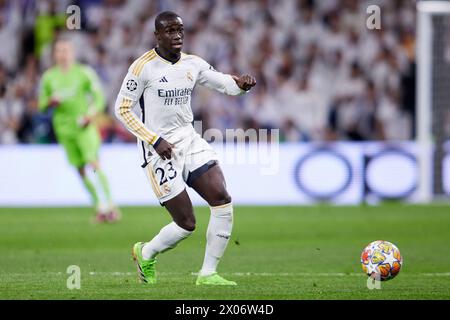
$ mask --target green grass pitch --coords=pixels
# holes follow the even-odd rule
[[[159,276],[157,285],[148,287],[139,284],[130,254],[133,243],[137,241],[147,241],[171,220],[162,207],[123,207],[123,220],[115,225],[92,225],[88,222],[92,211],[88,208],[40,208],[0,209],[0,299],[450,299],[450,208],[444,205],[422,206],[409,206],[391,204],[375,207],[339,207],[325,206],[303,207],[235,207],[235,225],[228,249],[219,267],[219,272],[238,283],[238,287],[195,287],[195,275],[202,263],[209,212],[207,207],[196,208],[197,226],[195,233],[176,248],[159,256],[157,268]],[[403,270],[395,279],[381,283],[381,290],[369,290],[359,262],[360,253],[366,244],[377,239],[389,240],[398,246],[404,258]],[[68,265],[78,265],[81,270],[81,289],[66,289]]]

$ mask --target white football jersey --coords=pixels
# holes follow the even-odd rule
[[[180,59],[175,63],[166,60],[157,54],[155,49],[152,49],[132,63],[124,80],[115,104],[115,113],[117,117],[139,140],[147,148],[152,145],[161,137],[172,143],[176,143],[175,138],[179,139],[183,132],[189,133],[193,131],[192,123],[193,115],[191,108],[191,95],[196,83],[229,95],[238,95],[246,92],[239,88],[231,76],[218,72],[205,61],[198,56],[182,53]],[[140,104],[142,115],[140,120],[132,110],[136,103]]]

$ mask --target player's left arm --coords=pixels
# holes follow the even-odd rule
[[[255,78],[249,75],[236,76],[222,73],[217,71],[205,61],[200,59],[199,63],[200,69],[199,76],[197,80],[198,83],[207,87],[226,94],[231,95],[239,95],[248,91],[257,84]]]
[[[83,68],[86,78],[86,91],[90,94],[92,98],[92,102],[88,112],[85,117],[83,126],[85,126],[99,113],[103,112],[106,106],[106,100],[104,92],[99,78],[94,69],[88,66],[84,66]]]
[[[244,90],[245,92],[249,91],[252,87],[256,85],[256,80],[254,77],[247,74],[245,75],[238,76],[234,75],[231,75],[233,79],[241,90]]]

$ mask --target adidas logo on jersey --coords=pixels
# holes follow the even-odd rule
[[[188,77],[186,78],[192,82],[193,81],[193,77],[191,72],[189,71],[187,71],[186,77]]]
[[[165,76],[158,81],[160,82],[168,82],[168,81]]]

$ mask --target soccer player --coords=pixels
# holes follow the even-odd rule
[[[100,167],[98,159],[98,152],[101,140],[98,130],[92,121],[96,115],[105,109],[105,98],[100,86],[99,80],[94,70],[75,61],[75,52],[72,42],[67,38],[59,38],[54,45],[54,55],[55,65],[43,73],[41,80],[39,98],[39,110],[43,112],[51,108],[53,126],[58,142],[64,147],[70,164],[76,167],[86,189],[91,197],[97,213],[95,218],[96,222],[114,222],[120,218],[120,212],[113,202],[107,178]],[[87,166],[91,166],[94,170],[99,187],[94,184],[87,176]],[[106,201],[100,202],[100,190]]]
[[[157,255],[174,247],[194,231],[196,222],[191,201],[186,190],[186,184],[191,187],[209,204],[211,212],[206,238],[207,242],[203,265],[196,281],[196,285],[236,285],[236,283],[225,279],[216,273],[217,265],[227,246],[231,234],[233,218],[233,207],[216,154],[209,144],[196,133],[192,125],[193,115],[190,104],[192,91],[196,83],[229,95],[239,95],[244,93],[256,84],[255,79],[248,75],[239,77],[220,73],[199,57],[181,52],[184,37],[183,20],[174,12],[164,11],[156,17],[154,33],[157,41],[157,47],[147,52],[132,63],[124,80],[115,104],[115,112],[117,117],[138,139],[139,154],[142,159],[142,167],[159,201],[169,212],[174,221],[161,229],[153,239],[145,243],[139,242],[134,245],[132,254],[137,266],[138,274],[142,282],[152,284],[156,282],[155,264]],[[141,107],[142,119],[138,118],[132,110],[137,103]]]

